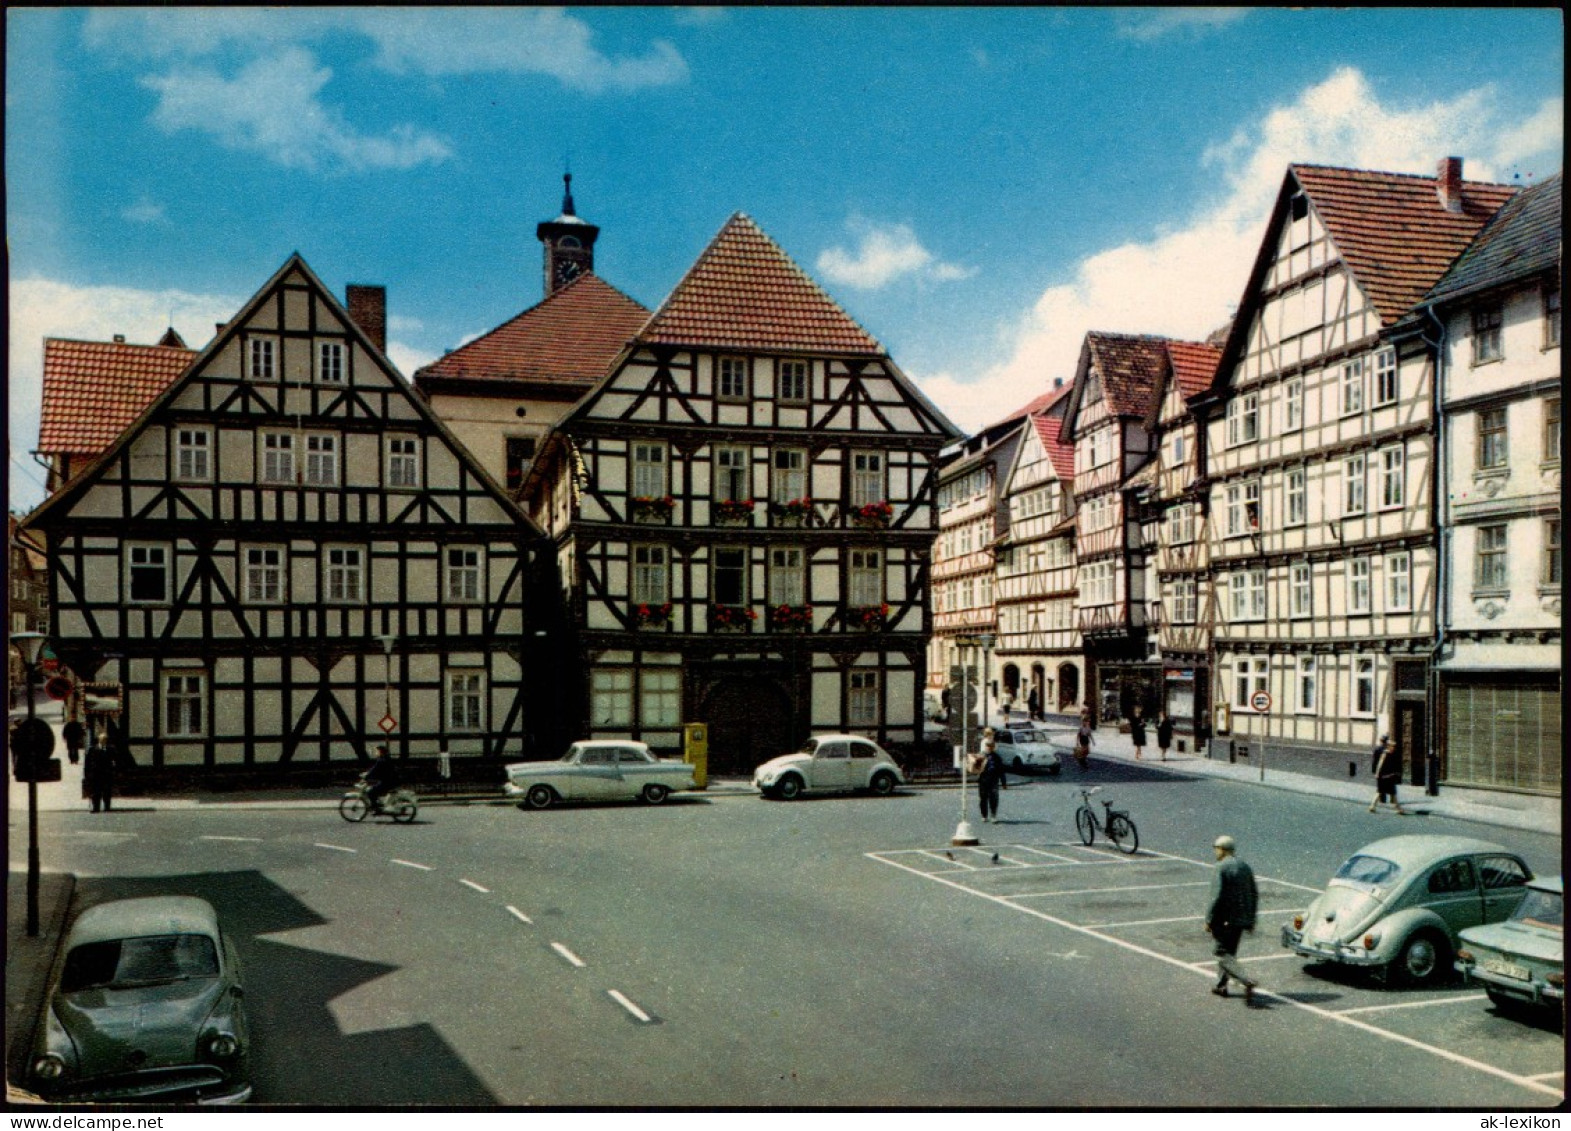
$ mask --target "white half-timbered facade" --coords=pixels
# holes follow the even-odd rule
[[[898,746],[920,738],[939,451],[958,432],[913,386],[879,344],[837,306],[751,219],[739,213],[730,219],[605,377],[554,431],[523,485],[523,504],[555,543],[571,633],[586,662],[582,732],[597,738],[630,736],[667,750],[681,746],[683,723],[707,723],[710,769],[744,773],[817,731],[852,730]]]
[[[528,743],[530,689],[536,674],[524,652],[530,556],[539,533],[413,392],[379,345],[295,254],[96,461],[28,519],[48,545],[55,650],[79,676],[122,685],[121,734],[138,764],[144,768],[287,774],[291,769],[359,761],[384,737],[397,757],[517,756]],[[385,292],[363,287],[359,302],[377,304],[385,314]]]
[[[1410,310],[1513,190],[1462,181],[1458,159],[1450,159],[1435,178],[1297,165],[1288,170],[1209,393],[1204,394],[1209,508],[1208,548],[1219,605],[1213,637],[1215,730],[1246,739],[1250,745],[1301,745],[1338,761],[1389,733],[1411,781],[1423,782],[1431,733],[1426,705],[1437,593],[1433,483],[1433,371],[1430,355],[1416,340],[1391,341],[1383,333]]]

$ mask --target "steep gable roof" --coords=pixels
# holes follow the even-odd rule
[[[1423,300],[1427,303],[1437,303],[1548,271],[1558,271],[1561,260],[1563,178],[1558,174],[1541,183],[1525,189],[1504,204]]]
[[[1152,335],[1126,335],[1091,331],[1085,338],[1085,348],[1090,362],[1102,380],[1103,392],[1114,415],[1144,417],[1150,408],[1168,361],[1167,339]]]
[[[1074,445],[1063,440],[1060,435],[1061,417],[1045,411],[1032,415],[1032,424],[1059,478],[1068,484],[1072,484],[1075,470],[1075,458]]]
[[[136,344],[45,338],[38,451],[43,454],[95,455],[112,445],[121,432],[187,368],[198,352],[180,346]]]
[[[1201,393],[1211,385],[1222,354],[1221,348],[1214,345],[1193,342],[1169,341],[1168,348],[1173,374],[1177,382],[1181,396],[1186,399]]]
[[[737,212],[726,223],[638,335],[640,343],[728,349],[884,356],[883,347],[833,300],[746,214]]]
[[[527,381],[587,390],[602,377],[620,352],[649,318],[649,310],[593,274],[584,274],[503,324],[415,372],[417,386],[433,378],[470,382],[478,386],[494,381]]]

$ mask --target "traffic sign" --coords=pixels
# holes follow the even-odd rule
[[[378,725],[384,734],[391,734],[398,726],[397,721],[389,714],[383,716]]]
[[[1268,713],[1272,704],[1272,698],[1269,692],[1264,690],[1258,690],[1250,696],[1250,706],[1256,713]]]
[[[48,782],[61,780],[60,760],[52,758],[56,742],[54,731],[44,719],[32,718],[21,721],[13,730],[11,737],[15,779],[20,782]]]
[[[53,700],[64,700],[70,696],[74,689],[74,683],[66,676],[54,676],[45,682],[44,688],[47,695]]]

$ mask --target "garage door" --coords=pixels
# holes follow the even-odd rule
[[[1517,687],[1448,682],[1446,688],[1447,736],[1444,778],[1450,784],[1516,789],[1552,795],[1561,793],[1562,731],[1558,687]]]

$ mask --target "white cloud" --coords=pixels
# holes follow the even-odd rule
[[[1119,35],[1143,41],[1152,41],[1175,33],[1186,32],[1201,34],[1228,26],[1249,14],[1248,8],[1209,8],[1202,7],[1149,10],[1139,10],[1123,15],[1119,21]]]
[[[860,289],[876,289],[907,276],[934,281],[952,281],[969,277],[975,270],[935,260],[907,224],[877,224],[854,216],[847,223],[847,228],[859,238],[853,252],[837,245],[826,250],[817,258],[817,268],[830,282]]]
[[[416,371],[436,360],[437,355],[418,347],[411,346],[396,340],[389,339],[386,354],[406,380],[412,380]]]
[[[230,297],[195,295],[178,290],[148,291],[125,287],[79,286],[35,278],[13,281],[10,288],[8,397],[10,414],[9,437],[11,456],[10,503],[13,508],[29,509],[43,499],[42,470],[35,477],[24,473],[36,467],[30,454],[37,447],[41,393],[43,341],[45,336],[106,341],[121,333],[131,343],[153,344],[172,323],[191,347],[200,349],[211,339],[215,323],[228,320],[244,301]]]
[[[131,223],[166,226],[170,223],[165,212],[165,206],[148,200],[144,198],[122,210],[121,217]]]
[[[207,68],[143,78],[142,84],[160,94],[152,121],[167,133],[189,128],[212,134],[227,148],[256,151],[287,167],[346,169],[403,169],[444,160],[451,152],[442,140],[401,124],[380,138],[357,134],[336,111],[322,105],[316,97],[331,78],[332,70],[318,66],[314,56],[304,48],[291,47],[249,63],[232,81]]]
[[[1360,72],[1346,67],[1194,157],[1215,171],[1216,191],[1187,218],[1150,217],[1145,226],[1153,232],[1086,257],[1002,331],[999,350],[1008,360],[973,373],[939,373],[919,379],[924,391],[964,429],[974,431],[1016,409],[1051,387],[1053,378],[1072,379],[1084,335],[1091,330],[1157,334],[1198,340],[1225,322],[1240,298],[1271,207],[1289,163],[1323,164],[1431,174],[1442,156],[1463,155],[1468,179],[1509,179],[1513,171],[1536,172],[1540,179],[1560,168],[1563,125],[1561,99],[1549,99],[1525,121],[1508,121],[1491,88],[1467,91],[1449,100],[1405,106],[1383,104]]]

